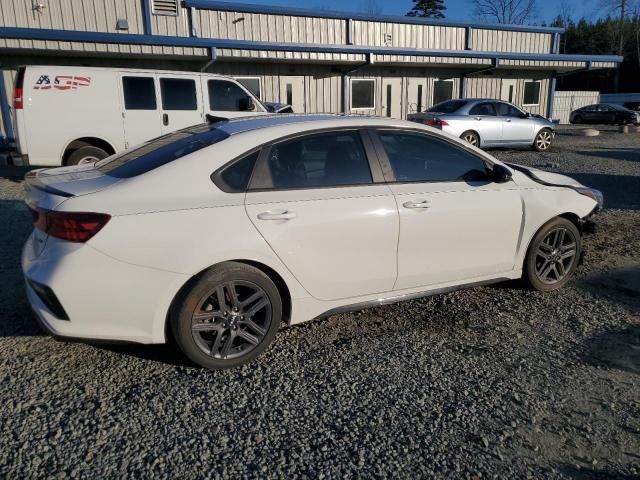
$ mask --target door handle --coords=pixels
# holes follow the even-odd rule
[[[427,200],[424,200],[420,201],[410,201],[403,203],[403,207],[411,209],[423,209],[430,208],[431,206],[431,202]]]
[[[169,117],[167,113],[164,113],[162,117],[163,125],[165,126],[169,125]]]
[[[475,117],[475,120],[480,121],[482,120],[482,117]]]
[[[285,210],[279,211],[271,211],[263,212],[257,215],[257,218],[261,220],[288,220],[296,218],[296,214],[293,212]]]
[[[511,119],[507,119],[504,121],[508,122],[511,122]]]

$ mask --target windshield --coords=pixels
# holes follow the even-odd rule
[[[219,129],[215,128],[214,123],[190,127],[158,137],[147,142],[134,149],[107,158],[96,163],[95,167],[104,174],[119,178],[130,178],[147,172],[199,150],[228,138],[229,134]]]
[[[466,101],[456,100],[450,100],[438,104],[428,109],[427,112],[448,113],[454,113],[462,107],[468,103]]]

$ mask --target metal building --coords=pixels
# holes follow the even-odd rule
[[[510,100],[531,112],[551,117],[556,76],[582,70],[615,68],[623,59],[615,56],[559,55],[559,39],[563,29],[532,26],[495,25],[392,16],[377,16],[200,0],[1,0],[0,5],[0,66],[4,81],[0,83],[0,107],[3,136],[12,138],[10,95],[17,68],[22,65],[39,64],[109,66],[207,71],[236,76],[264,100],[291,104],[296,112],[357,112],[403,118],[412,111],[423,109],[448,98],[469,97],[489,97]]]

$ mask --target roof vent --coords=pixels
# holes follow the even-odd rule
[[[163,15],[178,16],[178,0],[152,0],[152,13],[156,15]]]

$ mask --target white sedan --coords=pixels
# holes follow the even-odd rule
[[[28,299],[37,319],[55,336],[161,344],[172,336],[187,356],[200,365],[213,369],[237,366],[253,359],[269,345],[279,327],[335,313],[510,279],[524,278],[533,288],[546,291],[559,288],[567,282],[581,259],[581,234],[602,203],[601,193],[564,176],[502,163],[474,147],[430,127],[391,119],[321,115],[276,115],[209,123],[177,131],[91,165],[31,171],[26,177],[26,200],[33,214],[35,229],[25,245],[22,261]]]

